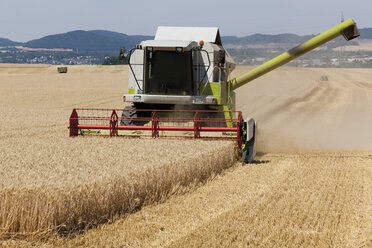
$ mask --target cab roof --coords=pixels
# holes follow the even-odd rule
[[[154,40],[171,40],[175,41],[176,40],[181,41],[179,40],[188,41],[194,41],[198,42],[201,40],[219,45],[222,45],[219,29],[216,27],[179,27],[159,26],[156,33]]]
[[[180,40],[149,40],[141,42],[141,45],[144,47],[152,47],[156,50],[172,50],[176,48],[177,47],[182,47],[184,51],[189,51],[199,46],[197,42],[192,41]]]

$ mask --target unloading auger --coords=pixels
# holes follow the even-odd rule
[[[218,28],[186,27],[159,27],[154,40],[143,41],[129,52],[129,78],[128,93],[123,96],[123,101],[132,104],[122,109],[89,109],[77,108],[73,109],[70,119],[69,129],[71,137],[81,135],[94,135],[121,136],[132,138],[174,138],[214,140],[230,140],[235,141],[242,154],[242,163],[248,163],[254,161],[257,125],[253,118],[243,118],[242,112],[235,110],[235,90],[242,86],[339,36],[343,35],[346,40],[354,39],[360,35],[355,22],[350,19],[344,22],[236,78],[229,80],[230,73],[235,67],[235,63],[223,46]]]

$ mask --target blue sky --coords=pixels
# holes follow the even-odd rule
[[[257,33],[275,34],[282,33],[311,34],[319,33],[339,23],[343,10],[345,18],[354,18],[360,28],[367,27],[372,27],[372,0],[366,0],[311,0],[307,1],[301,0],[216,0],[212,1],[192,0],[183,1],[173,0],[146,0],[140,1],[116,0],[0,0],[0,37],[9,38],[15,41],[26,41],[42,37],[46,35],[66,32],[79,29],[86,30],[101,29],[115,31],[130,34],[139,34],[154,35],[158,25],[181,26],[210,26],[219,27],[222,35],[235,35],[242,36]]]

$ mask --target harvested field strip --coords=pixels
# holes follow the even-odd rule
[[[371,241],[372,216],[367,207],[372,203],[371,168],[366,164],[355,161],[353,157],[344,157],[340,154],[338,158],[330,156],[308,157],[304,156],[300,163],[291,163],[290,170],[273,184],[271,190],[255,200],[247,198],[247,202],[239,205],[203,226],[196,232],[191,233],[173,243],[170,247],[177,247],[181,244],[188,247],[193,247],[199,243],[209,247],[216,247],[221,246],[225,247],[250,245],[256,247],[290,246],[297,247],[359,247]],[[358,158],[363,161],[367,161],[367,158]]]
[[[62,239],[54,241],[51,245],[61,247],[197,247],[372,247],[372,152],[367,153],[324,153],[302,154],[267,154],[258,158],[258,163],[241,167],[240,166],[226,172],[223,177],[218,177],[190,194],[173,197],[163,204],[145,207],[140,211],[114,223],[101,226],[71,240]]]
[[[73,139],[65,138],[66,143],[50,142],[35,143],[31,146],[24,147],[23,152],[19,154],[16,143],[6,151],[0,150],[1,163],[0,174],[3,179],[0,184],[1,191],[0,222],[1,238],[6,238],[10,236],[26,236],[31,235],[35,237],[39,234],[68,233],[90,227],[113,219],[116,215],[129,213],[139,209],[144,205],[166,199],[170,195],[188,190],[234,164],[235,158],[235,142],[176,141],[154,140],[133,140],[90,138]],[[59,147],[64,152],[54,153]],[[117,153],[118,149],[125,151],[125,153]]]

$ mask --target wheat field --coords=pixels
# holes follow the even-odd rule
[[[206,148],[204,142],[180,141],[129,140],[123,144],[123,140],[118,139],[104,140],[86,138],[82,140],[66,140],[59,142],[52,139],[47,139],[38,144],[34,144],[20,148],[13,145],[7,146],[10,150],[1,153],[2,159],[0,173],[2,177],[0,196],[2,200],[1,204],[0,219],[2,234],[6,236],[45,233],[49,231],[63,233],[84,229],[111,220],[118,214],[126,214],[138,209],[147,204],[160,201],[171,195],[204,181],[232,165],[234,160],[234,144],[230,143],[213,142]],[[214,152],[219,152],[219,156],[213,156]],[[185,145],[193,148],[185,150]]]
[[[211,177],[232,166],[235,160],[235,144],[231,142],[209,142],[207,146],[203,141],[136,140],[125,140],[121,138],[69,138],[67,128],[68,118],[73,106],[100,106],[120,104],[120,94],[125,90],[109,81],[114,77],[126,77],[126,69],[115,67],[74,67],[69,71],[70,75],[58,75],[55,67],[46,66],[37,68],[24,66],[12,68],[3,66],[0,70],[1,104],[0,174],[1,178],[0,185],[0,238],[25,237],[43,238],[56,233],[63,235],[82,230],[111,220],[117,215],[133,212],[150,203],[162,201],[170,195],[188,190]],[[105,86],[100,85],[103,81],[108,82]]]
[[[372,71],[360,69],[319,69],[281,68],[237,90],[237,109],[242,110],[245,117],[254,117],[258,122],[258,155],[254,164],[241,167],[237,161],[234,143],[219,142],[152,140],[128,140],[120,138],[68,138],[68,118],[73,107],[123,108],[121,95],[127,91],[128,68],[124,66],[70,66],[67,74],[57,74],[55,66],[0,65],[0,200],[0,246],[11,247],[372,247]],[[233,76],[246,71],[249,67],[238,67]],[[326,82],[318,80],[323,74],[330,79]]]

